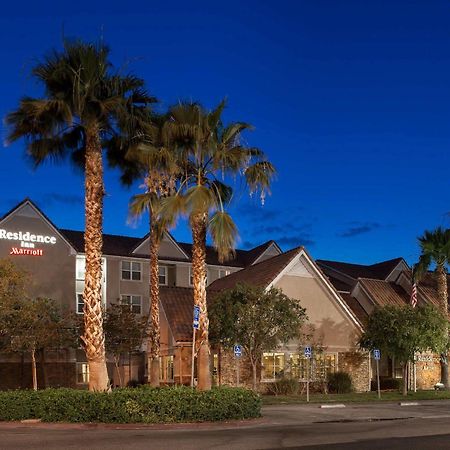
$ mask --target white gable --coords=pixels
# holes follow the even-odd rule
[[[282,253],[281,249],[274,243],[272,243],[252,264],[252,265],[278,255]]]
[[[286,275],[301,277],[306,278],[313,278],[314,276],[312,269],[308,263],[306,261],[303,255],[301,255],[289,269],[285,274]]]
[[[159,259],[184,259],[188,258],[184,252],[172,237],[166,232],[160,244],[159,255]],[[135,254],[145,255],[149,254],[149,236],[132,252]]]

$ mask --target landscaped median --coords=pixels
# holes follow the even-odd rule
[[[333,403],[337,402],[341,403],[366,402],[395,401],[428,400],[450,400],[450,391],[421,390],[416,392],[408,392],[407,396],[402,395],[402,393],[394,391],[381,392],[381,399],[378,399],[377,392],[352,393],[344,394],[310,394],[310,403]],[[263,405],[292,404],[297,404],[306,403],[306,395],[264,395],[262,399]]]
[[[237,388],[214,388],[210,391],[197,391],[187,387],[159,388],[141,387],[116,389],[109,393],[92,392],[70,389],[21,390],[7,391],[0,392],[0,421],[15,421],[37,419],[47,422],[100,423],[164,423],[217,421],[256,418],[261,416],[261,400],[259,395],[249,390]]]

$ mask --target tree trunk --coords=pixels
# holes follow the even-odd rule
[[[402,394],[405,396],[407,396],[408,390],[408,363],[403,363],[402,372],[403,383],[402,390]]]
[[[252,370],[252,389],[255,391],[257,391],[257,372],[256,361],[251,360]]]
[[[115,367],[116,365],[116,370],[118,377],[119,383],[119,387],[123,387],[123,382],[121,373],[119,364],[120,362],[120,354],[117,358],[117,356],[114,357]]]
[[[159,247],[159,240],[157,226],[150,217],[150,324],[148,343],[149,349],[149,382],[152,386],[156,387],[160,386],[160,323],[159,300],[159,263],[158,259]]]
[[[195,305],[199,306],[200,310],[200,320],[196,343],[197,351],[197,376],[198,382],[197,386],[199,390],[211,390],[211,384],[210,357],[210,352],[208,336],[209,322],[207,310],[206,291],[206,279],[207,275],[206,268],[206,245],[207,213],[196,213],[191,216],[191,225],[193,238],[192,257],[193,291]]]
[[[33,388],[36,392],[38,389],[37,379],[36,360],[35,349],[32,349],[31,352],[31,356],[32,374],[32,378]]]
[[[103,243],[102,232],[103,198],[104,194],[103,175],[102,152],[98,128],[94,127],[86,131],[85,191],[85,251],[86,257],[85,286],[83,295],[84,303],[84,321],[85,329],[83,339],[87,359],[89,366],[89,391],[108,391],[108,376],[105,351],[105,339],[103,329],[102,291],[102,247]]]
[[[440,305],[441,311],[445,318],[448,319],[448,302],[447,279],[447,275],[445,269],[443,265],[437,265],[436,268],[438,297]],[[441,384],[442,382],[447,390],[449,387],[449,380],[448,359],[448,355],[444,353],[440,355],[441,375]],[[445,333],[448,335],[448,325],[446,327]]]

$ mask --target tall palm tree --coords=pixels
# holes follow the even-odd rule
[[[47,160],[60,160],[70,153],[73,161],[84,168],[85,180],[85,246],[86,262],[85,285],[83,296],[85,329],[82,337],[89,366],[89,389],[103,391],[108,390],[108,377],[106,364],[102,312],[102,229],[104,188],[102,147],[104,140],[121,132],[121,126],[129,121],[133,108],[154,101],[145,91],[143,81],[132,75],[123,75],[114,70],[109,60],[109,50],[104,44],[95,44],[78,41],[65,41],[62,51],[54,50],[33,68],[32,75],[44,86],[45,92],[41,98],[23,97],[17,109],[6,117],[6,123],[10,128],[9,143],[24,137],[27,144],[27,152],[36,166]]]
[[[198,388],[202,390],[210,390],[211,382],[208,333],[209,325],[206,297],[207,274],[206,265],[206,240],[208,231],[221,261],[225,261],[233,256],[237,237],[237,229],[235,223],[225,209],[232,196],[232,189],[226,182],[242,176],[251,194],[259,192],[263,201],[275,171],[271,163],[267,161],[263,152],[256,148],[247,147],[241,143],[241,133],[251,128],[247,123],[237,122],[224,126],[222,119],[225,102],[223,101],[210,113],[197,103],[180,103],[169,110],[170,120],[166,123],[167,133],[176,151],[181,171],[179,186],[176,194],[163,201],[163,214],[172,217],[180,212],[188,215],[193,238],[192,257],[192,268],[194,304],[200,307],[200,320],[198,338],[196,342]]]
[[[432,264],[435,264],[435,273],[438,297],[441,311],[445,318],[448,319],[448,293],[446,265],[450,264],[450,229],[444,230],[441,226],[432,231],[426,230],[422,236],[418,238],[421,251],[418,263],[414,266],[414,276],[415,280],[420,281],[427,272]],[[441,356],[441,381],[447,389],[449,385],[448,355],[444,353]]]
[[[175,155],[171,149],[165,126],[167,115],[153,115],[148,117],[147,122],[139,124],[139,130],[134,131],[130,146],[126,156],[125,164],[121,163],[122,173],[122,182],[128,185],[138,176],[143,178],[145,193],[133,196],[130,206],[130,212],[132,216],[137,217],[147,212],[149,213],[149,230],[150,282],[149,287],[150,311],[147,347],[149,375],[148,381],[153,386],[160,386],[160,355],[159,264],[158,257],[161,240],[170,225],[161,214],[161,201],[174,193],[179,169]]]

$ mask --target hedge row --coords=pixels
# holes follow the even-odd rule
[[[162,423],[216,421],[231,419],[255,418],[260,416],[261,402],[259,395],[249,390],[237,388],[215,388],[210,391],[196,391],[186,387],[160,388],[141,387],[136,389],[125,388],[114,390],[110,393],[96,393],[72,389],[49,389],[37,391],[24,390],[6,391],[0,392],[0,421],[10,421],[32,419],[40,419],[45,422],[116,423]]]

